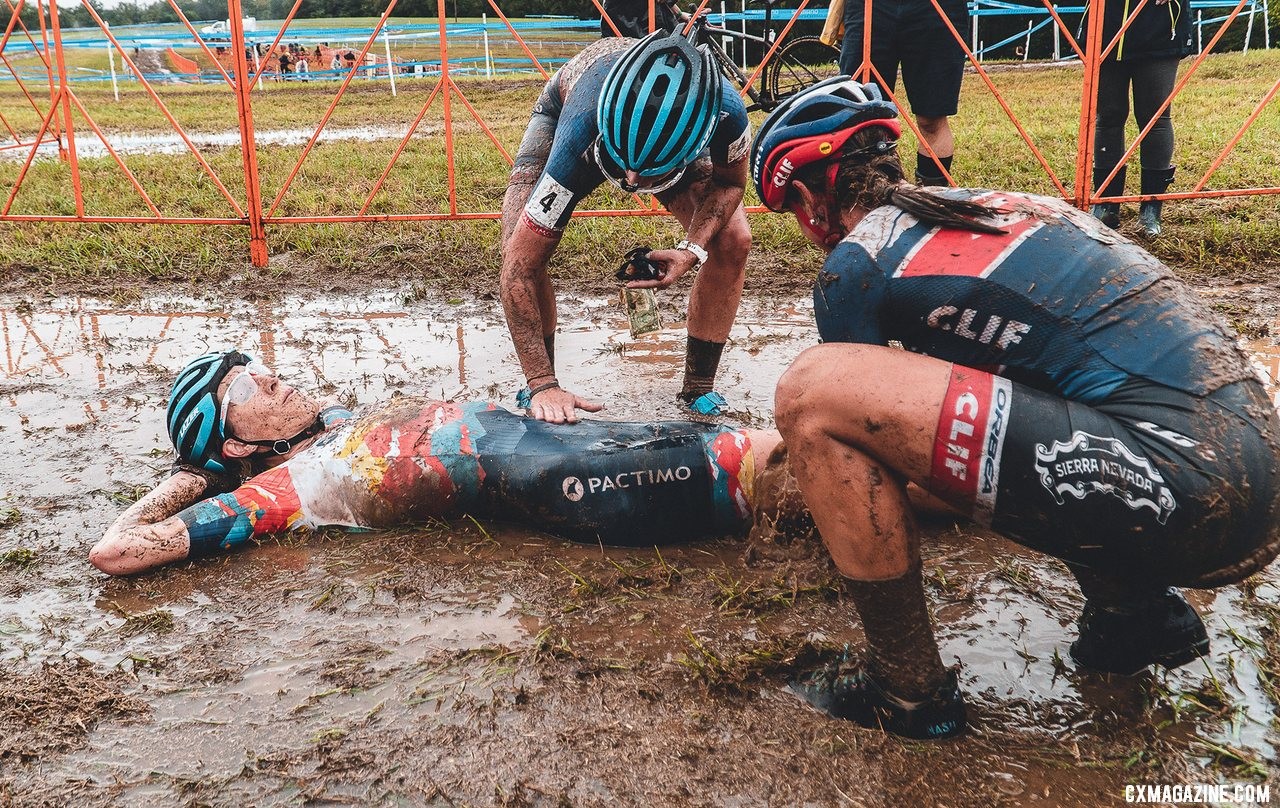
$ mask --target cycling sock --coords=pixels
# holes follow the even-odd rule
[[[917,161],[916,178],[919,185],[948,185],[948,181],[932,158],[925,154],[917,152]],[[950,174],[953,156],[938,157],[938,162]]]
[[[689,335],[687,339],[686,362],[683,387],[679,397],[686,402],[690,402],[702,395],[712,391],[716,375],[725,343],[706,341]]]
[[[847,580],[847,584],[868,641],[870,667],[894,695],[907,700],[922,700],[934,693],[945,680],[947,672],[942,662],[931,624],[923,589],[922,567],[918,564],[900,578],[878,581]]]

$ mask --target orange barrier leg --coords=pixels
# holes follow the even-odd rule
[[[243,166],[246,190],[246,216],[250,231],[250,259],[253,266],[261,268],[267,266],[269,258],[263,213],[263,208],[256,151],[256,141],[251,96],[253,83],[245,51],[245,47],[242,12],[240,0],[228,0],[228,7],[236,76],[235,91],[240,130]]]

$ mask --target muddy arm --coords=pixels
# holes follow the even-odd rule
[[[510,333],[526,380],[541,380],[554,377],[554,371],[543,337],[555,327],[555,302],[547,270],[547,264],[560,239],[559,233],[550,236],[542,235],[525,226],[517,225],[504,248],[500,282],[500,294]]]
[[[745,157],[728,166],[714,166],[709,178],[695,184],[693,190],[696,199],[701,200],[697,206],[687,231],[688,240],[704,246],[710,243],[727,225],[742,202],[748,175],[748,161]]]
[[[708,264],[715,264],[724,260],[718,252],[717,239],[730,228],[733,217],[741,208],[747,174],[747,159],[743,158],[729,166],[714,166],[707,177],[694,181],[685,193],[687,199],[678,198],[670,200],[669,208],[683,221],[687,221],[686,237],[688,241],[710,251]],[[672,248],[651,251],[647,258],[663,267],[664,273],[660,279],[647,282],[634,282],[628,285],[637,288],[667,288],[693,269],[698,260],[693,252]],[[691,209],[686,207],[690,199],[695,203]]]
[[[206,492],[206,480],[195,474],[181,470],[167,479],[120,515],[90,551],[89,560],[98,570],[115,575],[131,574],[185,558],[188,554],[189,540],[185,523],[174,517],[177,513],[201,499]]]

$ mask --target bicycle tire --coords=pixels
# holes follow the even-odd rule
[[[769,105],[765,109],[771,109],[787,98],[823,80],[840,74],[839,62],[840,50],[823,42],[817,37],[797,37],[786,42],[771,59],[766,69],[766,98]]]

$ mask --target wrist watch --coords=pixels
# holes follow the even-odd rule
[[[686,239],[680,241],[675,245],[675,249],[687,251],[694,255],[696,260],[694,270],[699,268],[708,260],[708,252],[701,246]]]

